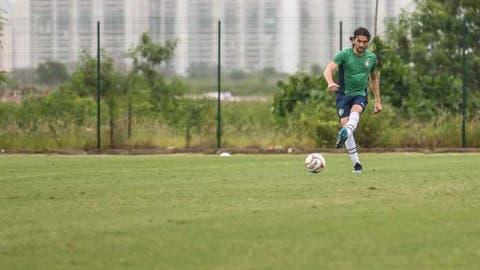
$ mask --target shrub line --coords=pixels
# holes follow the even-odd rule
[[[225,152],[232,154],[304,154],[316,152],[327,153],[344,153],[344,151],[333,148],[299,148],[277,149],[249,148],[226,148],[218,150],[211,148],[155,148],[141,149],[108,149],[98,150],[94,149],[88,150],[64,149],[21,150],[1,150],[0,155],[15,154],[36,154],[75,155],[152,155],[175,154],[219,154]],[[473,148],[468,148],[362,148],[362,152],[375,153],[421,153],[425,154],[448,153],[480,153],[480,148]]]

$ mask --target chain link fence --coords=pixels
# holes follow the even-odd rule
[[[6,35],[16,38],[3,40],[2,68],[8,72],[9,81],[0,87],[0,149],[43,149],[60,148],[93,149],[96,144],[96,96],[89,92],[77,93],[73,99],[68,93],[79,78],[74,76],[75,72],[88,66],[82,57],[96,58],[98,38],[105,56],[102,60],[110,59],[119,85],[115,91],[103,88],[102,103],[103,113],[101,122],[102,146],[106,148],[189,147],[215,148],[216,113],[218,52],[218,24],[213,18],[193,13],[189,20],[170,17],[135,18],[112,16],[100,21],[100,31],[97,33],[97,22],[87,16],[76,19],[40,17],[14,19],[6,22]],[[364,22],[354,18],[269,18],[249,17],[241,19],[232,15],[221,21],[220,51],[222,106],[222,146],[273,147],[281,143],[312,145],[278,128],[270,111],[272,96],[279,91],[277,82],[299,71],[319,77],[328,61],[341,49],[352,46],[348,38],[357,26],[373,27],[373,22]],[[156,95],[140,89],[130,91],[134,63],[129,53],[140,44],[141,37],[146,31],[156,43],[164,44],[168,41],[177,41],[173,57],[155,67],[165,84],[159,91],[167,91],[170,87],[181,88],[188,100],[177,112],[185,117],[169,117],[152,103]],[[386,102],[393,102],[396,94],[407,91],[412,84],[398,84],[392,79],[386,89]],[[466,70],[479,79],[476,58],[466,62]],[[478,48],[467,47],[467,57],[472,57]],[[81,80],[94,82],[97,77],[91,76]],[[476,31],[477,22],[466,26]],[[457,80],[462,73],[452,74]],[[136,84],[135,88],[141,88],[143,84]],[[456,48],[461,51],[461,41]],[[478,86],[468,83],[469,88]]]

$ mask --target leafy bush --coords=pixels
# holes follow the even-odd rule
[[[37,82],[41,84],[52,85],[56,85],[64,82],[69,79],[69,75],[67,69],[65,65],[59,62],[47,61],[47,62],[39,64],[36,71],[37,78]]]
[[[297,104],[295,108],[287,118],[288,126],[289,130],[296,135],[297,138],[307,137],[309,139],[315,142],[315,146],[328,148],[332,146],[334,141],[335,140],[339,125],[336,116],[335,104],[327,104],[324,102],[319,102],[313,99],[310,99],[302,103]]]
[[[387,131],[391,129],[395,129],[395,123],[396,115],[392,107],[387,104],[383,104],[383,108],[382,112],[377,114],[373,114],[373,106],[368,105],[366,109],[362,114],[359,123],[355,132],[355,139],[358,145],[362,147],[385,147],[392,143],[387,134],[386,135]]]
[[[288,78],[288,82],[279,81],[277,85],[281,90],[281,92],[274,95],[272,111],[276,116],[285,117],[293,111],[297,105],[303,103],[312,98],[318,101],[333,101],[333,96],[324,92],[327,86],[323,78],[319,76],[314,77],[302,72],[291,76]]]

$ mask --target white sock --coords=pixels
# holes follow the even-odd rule
[[[345,142],[345,147],[350,156],[350,158],[353,164],[358,163],[360,163],[359,156],[357,150],[356,142],[355,142],[353,134],[350,136],[349,136]]]
[[[353,132],[354,132],[358,124],[360,117],[359,113],[357,112],[351,112],[349,118],[348,122],[346,123],[345,127],[347,130],[349,138],[351,136],[353,136]]]

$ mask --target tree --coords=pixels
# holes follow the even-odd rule
[[[141,73],[146,77],[148,82],[153,85],[157,79],[161,78],[161,73],[159,72],[159,68],[162,63],[168,63],[173,57],[177,42],[176,40],[167,40],[165,44],[157,43],[152,40],[147,32],[142,34],[140,40],[140,44],[136,46],[136,47],[129,51],[128,56],[133,60],[133,64],[132,73]]]
[[[170,125],[176,127],[175,123],[177,119],[176,112],[180,106],[179,97],[185,90],[185,85],[180,81],[175,79],[169,82],[164,77],[160,69],[162,64],[166,64],[173,58],[177,42],[176,40],[168,40],[163,44],[154,42],[150,37],[148,33],[143,33],[140,39],[140,43],[136,47],[129,51],[128,55],[133,61],[133,67],[129,74],[129,89],[127,94],[128,102],[128,114],[130,120],[133,113],[132,99],[139,95],[147,95],[150,108],[156,112],[161,113],[168,121]],[[147,89],[148,93],[144,93],[142,89]],[[128,123],[130,131],[131,121]]]
[[[32,68],[28,67],[30,68],[16,68],[12,69],[9,73],[9,77],[12,84],[18,87],[23,86],[29,86],[34,85],[34,80],[36,72],[36,68]]]
[[[470,97],[471,105],[477,104],[474,96],[478,96],[480,79],[480,46],[478,42],[480,38],[480,1],[453,0],[416,0],[416,11],[409,13],[404,13],[395,21],[389,23],[386,34],[386,44],[391,50],[387,58],[396,59],[390,63],[386,62],[383,69],[395,69],[403,72],[382,73],[382,85],[394,84],[398,82],[399,73],[408,76],[408,87],[402,95],[401,102],[392,102],[392,105],[406,107],[425,103],[426,107],[421,106],[417,109],[424,112],[431,110],[427,115],[432,116],[444,111],[451,112],[458,112],[461,101],[461,89],[463,74],[462,47],[465,45],[467,53],[467,77],[466,85],[471,93]],[[464,31],[463,22],[465,18],[468,33],[464,43]]]
[[[331,95],[325,94],[326,82],[319,74],[315,77],[304,73],[297,73],[297,74],[290,76],[287,83],[280,81],[277,84],[281,91],[274,96],[274,100],[272,110],[274,114],[280,117],[284,117],[291,113],[299,103],[304,103],[308,100],[313,98],[321,102],[329,100]]]
[[[43,84],[50,85],[54,85],[62,83],[67,80],[68,80],[69,76],[67,69],[65,65],[61,63],[52,61],[48,61],[44,63],[39,64],[36,72],[37,76],[37,82]]]
[[[338,123],[335,119],[334,94],[326,92],[327,85],[322,75],[318,74],[313,75],[309,75],[305,73],[298,73],[289,77],[288,82],[279,81],[278,86],[281,91],[275,95],[272,107],[272,111],[281,126],[294,131],[298,134],[303,134],[315,141],[316,145],[322,147],[326,146],[335,135]]]
[[[116,147],[117,138],[116,134],[117,130],[116,128],[118,107],[117,105],[120,101],[120,99],[126,92],[127,85],[125,76],[120,72],[116,70],[112,57],[106,55],[102,49],[101,56],[101,79],[100,83],[102,96],[105,100],[106,105],[109,118],[109,125],[110,145],[111,149]],[[71,79],[66,83],[66,87],[60,88],[66,91],[72,91],[77,95],[83,97],[87,96],[96,97],[96,59],[91,56],[86,52],[82,52],[80,59],[80,63],[77,68],[73,73]]]
[[[183,132],[185,139],[185,147],[187,148],[191,147],[192,137],[192,132],[202,133],[202,129],[206,129],[210,125],[206,124],[209,122],[208,116],[214,115],[214,110],[215,106],[213,101],[205,99],[196,99],[184,98],[179,101],[179,106],[177,107],[176,112],[171,114],[169,118],[170,125],[174,127],[178,132]],[[209,119],[213,121],[213,117]]]
[[[373,38],[371,46],[372,51],[376,54],[377,58],[378,75],[381,76],[382,87],[381,88],[381,92],[384,102],[388,102],[397,108],[402,108],[405,103],[405,98],[407,98],[412,90],[410,76],[411,75],[410,68],[405,62],[399,54],[398,54],[388,46],[378,36]]]

